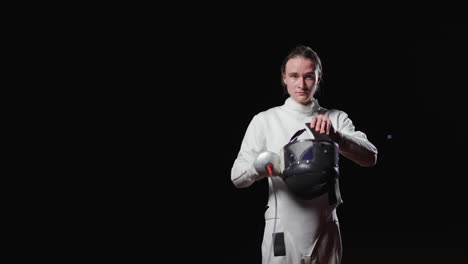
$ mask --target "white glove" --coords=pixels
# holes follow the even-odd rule
[[[280,174],[280,159],[279,155],[270,151],[266,151],[261,153],[255,158],[255,159],[253,164],[255,169],[260,176],[279,176]]]

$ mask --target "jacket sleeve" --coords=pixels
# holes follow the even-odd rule
[[[248,126],[240,147],[240,149],[231,170],[231,179],[236,188],[242,188],[248,187],[254,183],[254,182],[264,178],[266,176],[260,176],[256,171],[253,165],[255,157],[265,149],[265,138],[262,127],[260,115],[255,115],[252,119]]]
[[[335,128],[338,133],[340,138],[338,142],[340,154],[350,159],[361,166],[368,167],[375,165],[377,161],[377,157],[378,151],[374,144],[371,143],[367,138],[366,134],[361,131],[356,130],[354,125],[348,114],[342,111],[337,111],[335,118],[331,118],[333,123],[333,119],[337,120]]]

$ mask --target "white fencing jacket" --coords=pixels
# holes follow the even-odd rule
[[[319,106],[318,101],[314,99],[310,105],[303,105],[296,102],[289,96],[283,105],[274,107],[255,115],[248,126],[240,147],[240,150],[231,170],[231,179],[236,188],[243,188],[251,186],[254,182],[265,178],[258,175],[253,166],[254,158],[263,151],[270,151],[280,155],[281,148],[289,143],[290,138],[299,130],[304,128],[305,123],[311,122],[312,118],[321,113],[329,117],[335,130],[341,134],[343,139],[339,144],[340,150],[356,150],[363,149],[377,153],[377,149],[367,138],[363,132],[355,130],[353,123],[346,113],[337,109],[328,110]],[[331,206],[328,201],[328,193],[311,200],[300,200],[293,195],[280,177],[268,177],[269,187],[268,209],[265,213],[265,220],[280,219],[286,234],[293,241],[293,245],[287,245],[287,254],[293,252],[299,256],[310,256],[323,227],[331,221],[339,222],[336,215],[336,207],[343,201]],[[310,138],[307,133],[303,133],[300,138]],[[272,237],[271,234],[264,238]]]

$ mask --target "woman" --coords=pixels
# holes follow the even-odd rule
[[[363,132],[356,130],[352,121],[344,111],[333,109],[329,110],[321,107],[314,96],[320,84],[322,73],[322,65],[319,56],[310,47],[299,46],[290,52],[281,65],[282,81],[289,95],[284,104],[261,112],[255,115],[248,126],[241,145],[240,150],[231,170],[231,179],[236,188],[245,188],[251,186],[254,182],[267,178],[269,183],[268,209],[265,213],[265,226],[262,247],[262,263],[267,264],[285,263],[296,264],[306,263],[337,264],[341,262],[342,253],[341,238],[336,210],[342,201],[339,195],[338,182],[336,182],[337,195],[334,203],[330,203],[332,194],[328,192],[312,199],[301,199],[294,194],[281,177],[275,177],[281,174],[278,164],[270,170],[254,168],[261,153],[272,153],[279,155],[283,147],[291,141],[291,137],[296,134],[308,124],[312,130],[319,134],[325,135],[337,144],[341,155],[364,167],[376,165],[377,149],[367,138]],[[298,139],[305,139],[309,137],[307,133],[298,134]],[[276,164],[273,159],[271,164]]]

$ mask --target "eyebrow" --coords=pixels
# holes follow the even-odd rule
[[[303,75],[314,74],[316,73],[313,71],[309,72],[307,72]],[[290,76],[294,74],[299,74],[296,72],[291,72],[287,74]]]

